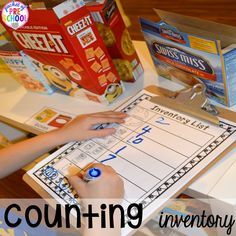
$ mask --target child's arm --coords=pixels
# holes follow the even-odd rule
[[[114,228],[111,228],[109,224],[110,224],[109,204],[116,205],[118,204],[121,205],[124,197],[124,184],[122,180],[112,167],[103,165],[99,163],[94,164],[89,168],[96,168],[100,169],[102,173],[100,177],[96,180],[88,182],[88,183],[83,180],[82,177],[76,176],[69,177],[69,181],[77,192],[81,199],[83,205],[85,209],[90,205],[92,205],[93,211],[100,214],[101,210],[101,205],[105,203],[107,207],[106,216],[106,224],[106,228],[101,228],[101,216],[93,219],[93,228],[88,229],[88,222],[84,220],[85,226],[84,224],[83,236],[119,236],[121,235],[121,217],[120,212],[121,211],[117,210],[114,216]]]
[[[118,112],[113,112],[104,112],[91,114],[87,115],[83,115],[79,116],[62,128],[57,130],[46,133],[33,138],[10,146],[4,149],[0,150],[0,179],[23,167],[34,160],[34,159],[56,147],[57,146],[67,143],[71,141],[80,141],[97,137],[101,137],[109,135],[115,132],[115,129],[111,128],[96,130],[93,129],[94,125],[100,124],[111,123],[123,123],[126,116],[124,113]]]

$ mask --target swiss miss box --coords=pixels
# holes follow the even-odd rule
[[[207,95],[214,100],[228,106],[232,106],[236,104],[236,48],[232,46],[236,41],[236,28],[234,27],[194,18],[181,15],[160,10],[155,10],[161,20],[160,22],[154,22],[144,19],[140,20],[143,33],[156,68],[158,74],[168,79],[180,82],[185,85],[192,86],[194,83],[201,82],[205,84],[207,89]]]

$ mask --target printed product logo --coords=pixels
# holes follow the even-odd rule
[[[208,61],[203,58],[178,48],[163,44],[160,43],[156,41],[152,43],[152,48],[155,54],[155,57],[161,61],[188,72],[193,74],[201,78],[216,81],[216,75],[213,68],[212,67]]]
[[[117,7],[115,2],[113,3],[109,6],[106,6],[105,11],[105,18],[108,23],[112,18],[113,18],[115,11],[116,13]],[[111,1],[108,1],[108,5],[110,2]]]
[[[41,51],[64,54],[68,54],[68,51],[66,47],[63,43],[63,38],[61,35],[48,32],[49,33],[39,32],[41,33],[36,33],[22,32],[20,30],[16,31],[13,31],[13,35],[16,40],[23,48],[33,50]]]
[[[2,20],[7,26],[12,28],[16,30],[17,29],[21,27],[27,23],[29,16],[27,5],[24,4],[18,1],[14,1],[8,3],[3,7],[2,12]]]
[[[186,42],[183,37],[178,30],[172,27],[165,24],[160,27],[160,35],[163,37],[178,43],[185,44],[186,44]]]

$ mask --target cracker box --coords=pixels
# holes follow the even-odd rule
[[[53,86],[52,87],[46,78],[45,78],[43,74],[34,64],[31,58],[21,51],[17,51],[12,44],[8,42],[0,47],[0,60],[2,60],[7,68],[6,68],[1,72],[12,74],[10,75],[14,78],[23,86],[28,90],[35,92],[45,93],[48,94],[52,94],[55,90]]]
[[[115,0],[105,0],[103,1],[87,1],[87,6],[97,26],[99,32],[102,37],[105,44],[109,52],[122,80],[126,82],[133,82],[137,80],[143,73],[143,69],[131,39],[120,12]]]
[[[143,33],[158,74],[168,79],[177,81],[187,86],[191,86],[196,83],[202,82],[206,85],[208,97],[222,104],[229,106],[236,104],[236,52],[235,48],[226,51],[223,49],[236,42],[236,28],[220,24],[181,15],[160,10],[155,10],[161,19],[158,23],[149,21],[144,19],[140,20]]]
[[[108,101],[110,103],[118,97],[123,91],[119,76],[115,67],[100,36],[93,20],[83,1],[69,0],[58,5],[52,9],[46,9],[43,5],[35,7],[32,5],[29,9],[29,20],[24,26],[15,30],[6,28],[21,49],[36,61],[35,63],[52,85],[64,93],[73,96],[78,96],[82,93],[86,95],[85,89],[93,93],[93,100],[100,102]],[[91,95],[86,97],[90,99]]]

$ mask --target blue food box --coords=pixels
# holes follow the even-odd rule
[[[228,106],[232,106],[236,104],[236,43],[236,28],[234,27],[194,18],[160,10],[155,10],[158,15],[162,20],[158,22],[154,22],[141,18],[140,21],[143,34],[158,74],[163,77],[180,83],[188,87],[200,82],[206,85],[208,97],[220,103]]]

